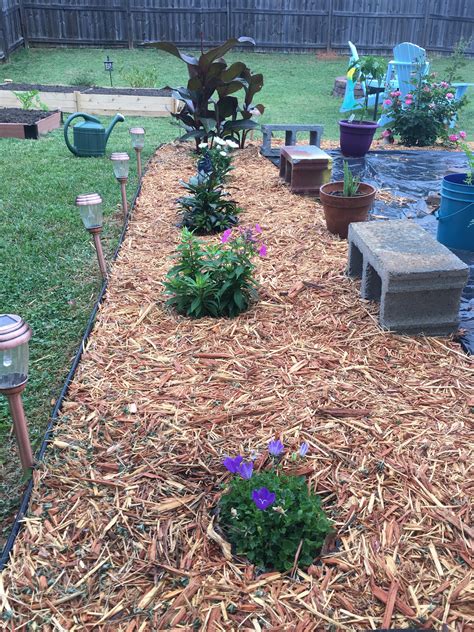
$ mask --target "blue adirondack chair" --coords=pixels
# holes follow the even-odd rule
[[[344,112],[353,110],[357,108],[359,104],[359,101],[355,99],[354,93],[355,89],[355,83],[350,76],[346,76],[346,85],[344,97],[343,102],[340,109],[340,112]],[[351,51],[351,55],[349,59],[349,67],[355,62],[359,60],[359,56],[356,47],[350,40],[348,44]]]
[[[388,75],[394,75],[400,91],[403,98],[413,90],[412,80],[415,73],[419,73],[422,77],[427,75],[429,71],[429,63],[426,58],[426,50],[414,44],[408,42],[404,42],[396,46],[393,50],[394,58],[388,65]]]
[[[353,81],[351,76],[347,76],[346,86],[344,98],[339,112],[345,112],[353,110],[363,106],[365,98],[356,99],[354,94],[355,88],[355,82]],[[351,51],[351,55],[349,61],[349,67],[355,62],[359,60],[359,55],[356,47],[350,40],[348,44]],[[377,100],[375,94],[370,94],[368,100],[368,106],[373,108]],[[391,89],[395,89],[395,85],[391,83],[388,77],[388,72],[384,83]],[[379,103],[382,97],[379,96]],[[361,87],[365,90],[365,86]]]
[[[426,50],[410,42],[404,42],[393,48],[394,59],[389,62],[387,72],[387,85],[395,85],[401,93],[401,98],[404,99],[407,94],[411,93],[414,87],[412,81],[417,75],[422,77],[428,74],[430,65],[426,58]],[[387,115],[383,113],[378,122],[382,126],[388,124],[391,120]]]

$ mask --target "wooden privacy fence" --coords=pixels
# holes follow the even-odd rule
[[[205,46],[215,45],[232,36],[245,35],[253,37],[259,49],[287,51],[322,50],[347,51],[347,40],[353,41],[362,53],[389,53],[398,42],[412,41],[431,51],[450,52],[461,37],[472,38],[474,31],[474,0],[343,0],[0,0],[0,57],[7,58],[10,52],[20,45],[57,45],[113,47],[131,47],[153,40],[171,40],[182,46],[199,47],[202,32]],[[474,54],[474,43],[471,42],[470,54]]]

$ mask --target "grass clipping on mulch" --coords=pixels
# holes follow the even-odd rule
[[[40,630],[297,630],[357,630],[415,625],[469,629],[470,536],[469,500],[469,429],[473,404],[473,366],[454,341],[403,337],[379,330],[376,305],[360,300],[358,283],[344,277],[347,243],[327,234],[320,207],[311,199],[294,195],[279,181],[277,170],[252,147],[238,153],[230,191],[244,209],[242,225],[261,223],[269,255],[258,263],[260,302],[235,320],[214,319],[190,320],[165,310],[161,284],[179,237],[175,200],[183,192],[177,180],[193,174],[193,162],[187,148],[165,145],[152,161],[103,305],[44,465],[36,473],[31,508],[0,583],[0,607],[16,626],[34,621]],[[307,458],[296,471],[306,475],[312,488],[324,495],[326,508],[337,529],[341,545],[307,570],[284,576],[275,572],[260,575],[243,560],[233,559],[215,524],[212,513],[227,475],[220,463],[225,455],[261,450],[260,467],[268,439],[279,436],[289,450],[305,440],[311,447]]]

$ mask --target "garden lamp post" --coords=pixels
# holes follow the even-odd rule
[[[138,178],[140,182],[142,175],[141,152],[144,146],[145,138],[145,130],[140,127],[135,127],[130,129],[130,132],[132,141],[132,145],[136,152],[137,164]]]
[[[100,270],[103,278],[107,279],[107,268],[103,252],[100,236],[103,222],[102,199],[99,194],[93,193],[94,194],[80,195],[76,198],[76,205],[79,209],[82,221],[85,227],[92,236],[96,250]]]
[[[121,186],[122,206],[124,216],[124,220],[126,220],[127,214],[127,207],[126,184],[128,179],[129,167],[129,163],[130,159],[128,153],[115,152],[111,154],[111,158],[113,165],[114,174]]]
[[[111,88],[113,84],[112,81],[113,63],[112,59],[111,61],[108,54],[107,57],[105,61],[104,62],[104,71],[109,72],[110,82]]]
[[[0,314],[0,393],[7,396],[10,410],[13,421],[13,426],[18,446],[21,463],[24,471],[29,470],[33,465],[34,460],[28,433],[28,428],[22,402],[21,394],[26,385],[28,377],[28,342],[32,335],[30,327],[19,316],[10,314]]]

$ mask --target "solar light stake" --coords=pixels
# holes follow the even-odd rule
[[[24,412],[21,394],[25,387],[28,379],[28,342],[31,337],[31,330],[20,316],[9,314],[0,314],[0,393],[7,396],[22,467],[25,472],[33,467],[34,459],[29,438],[27,422]]]
[[[100,270],[103,278],[107,279],[107,267],[103,252],[100,236],[103,222],[102,199],[99,194],[93,193],[94,194],[80,195],[76,198],[76,206],[78,206],[84,225],[93,238]]]
[[[126,189],[126,184],[128,180],[130,156],[124,152],[115,152],[111,154],[111,159],[113,163],[114,174],[121,186],[122,205],[124,220],[125,221],[128,213]]]
[[[111,88],[113,84],[112,81],[113,63],[112,59],[111,61],[108,54],[107,57],[105,61],[104,62],[104,71],[109,72],[110,82]]]
[[[132,140],[132,145],[136,152],[138,178],[141,182],[142,175],[141,152],[144,146],[144,142],[145,130],[139,127],[130,128],[130,132]]]
[[[93,228],[88,230],[92,235],[97,254],[98,262],[101,273],[104,280],[107,278],[107,267],[103,252],[103,250],[100,237],[101,227],[99,228]]]

